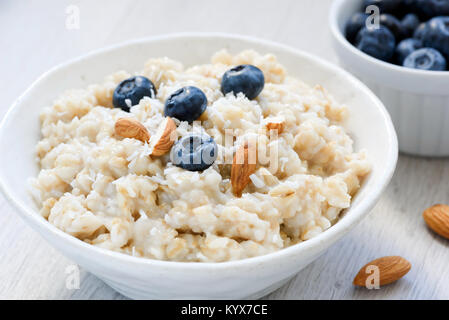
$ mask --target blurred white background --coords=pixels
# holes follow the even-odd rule
[[[6,105],[10,104],[35,78],[51,67],[68,59],[102,47],[131,39],[176,32],[197,31],[205,32],[209,31],[228,32],[255,36],[278,41],[309,51],[330,59],[334,56],[331,50],[327,25],[327,9],[331,0],[262,0],[221,1],[213,0],[94,0],[77,1],[73,0],[1,0],[0,5],[0,25],[1,29],[0,46],[0,70],[8,72],[8,76],[0,79],[0,92]],[[79,8],[80,28],[69,30],[66,25],[71,4]]]

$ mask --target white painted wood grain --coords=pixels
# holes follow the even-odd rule
[[[142,1],[102,0],[98,1],[2,0],[0,4],[0,77],[1,117],[17,96],[39,75],[54,65],[94,49],[134,38],[183,31],[217,31],[244,34],[274,40],[305,50],[334,62],[336,58],[332,49],[327,24],[327,13],[331,0],[246,0],[236,1],[186,0]],[[422,210],[437,202],[449,203],[449,164],[447,160],[431,160],[401,156],[392,182],[371,215],[350,234],[334,246],[290,282],[265,298],[275,299],[449,299],[449,242],[435,236],[426,229],[421,217]],[[79,290],[66,290],[66,268],[73,263],[52,248],[22,221],[4,199],[0,197],[0,299],[126,299],[94,276],[81,269],[81,285]],[[413,267],[411,271],[402,281],[377,291],[355,289],[351,284],[353,277],[360,267],[370,260],[385,255],[401,255],[411,260]],[[66,6],[74,4],[80,8],[80,29],[70,31],[65,28]]]

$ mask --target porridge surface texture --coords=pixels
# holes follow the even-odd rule
[[[107,77],[103,83],[65,92],[41,113],[41,139],[37,146],[37,157],[41,170],[31,182],[41,215],[58,228],[92,245],[140,257],[163,260],[199,262],[218,262],[241,259],[266,254],[312,238],[336,223],[342,210],[350,206],[352,197],[360,187],[363,177],[370,172],[370,164],[364,151],[354,152],[352,140],[342,125],[348,114],[347,108],[339,104],[320,86],[310,87],[298,79],[290,77],[274,55],[262,55],[250,50],[233,55],[223,50],[215,54],[209,64],[185,67],[179,62],[166,58],[149,59],[140,74],[150,79],[158,89],[156,98],[144,98],[128,112],[112,107],[112,95],[118,83],[132,75],[122,70]],[[219,148],[218,158],[212,166],[201,172],[191,172],[171,164],[169,155],[153,157],[148,143],[118,136],[114,132],[115,122],[121,118],[131,118],[142,123],[153,137],[164,118],[164,103],[171,93],[185,86],[197,86],[207,95],[208,107],[200,118],[201,124],[176,121],[178,138],[193,132],[201,132],[213,137]],[[241,197],[233,196],[230,178],[232,158],[239,146],[250,138],[257,139],[258,153],[273,155],[269,151],[276,150],[275,157],[265,164],[259,163]],[[222,75],[231,68],[243,64],[255,65],[263,71],[266,85],[256,100],[249,100],[241,94],[224,96],[220,89]],[[267,129],[272,123],[282,123],[282,132],[273,139]],[[225,143],[225,134],[232,131],[231,144]]]

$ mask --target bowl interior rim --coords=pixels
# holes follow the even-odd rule
[[[185,32],[137,39],[124,42],[93,51],[58,65],[41,75],[10,107],[0,123],[0,134],[6,134],[5,127],[13,118],[16,108],[24,97],[42,80],[61,69],[77,62],[135,44],[167,40],[174,41],[181,38],[195,38],[200,39],[219,38],[229,41],[238,40],[261,45],[278,49],[299,57],[311,60],[323,66],[328,71],[343,76],[366,95],[381,114],[388,131],[388,152],[385,158],[385,168],[382,175],[372,187],[372,191],[355,209],[350,207],[345,218],[339,221],[330,228],[314,238],[268,254],[239,260],[222,262],[185,262],[167,261],[136,257],[122,253],[97,247],[86,243],[60,230],[41,217],[38,212],[30,208],[21,200],[12,195],[8,189],[3,173],[0,167],[0,190],[22,217],[33,221],[30,225],[34,228],[44,229],[60,239],[65,247],[71,247],[90,255],[89,259],[108,259],[118,262],[136,265],[169,268],[173,270],[218,270],[228,268],[244,268],[250,265],[260,264],[273,259],[282,259],[291,255],[296,255],[301,252],[315,248],[319,248],[320,244],[331,242],[355,226],[372,208],[390,180],[394,172],[398,156],[398,144],[396,134],[390,117],[382,103],[363,83],[344,70],[322,59],[305,52],[274,42],[247,36],[212,32],[205,33],[195,32]]]

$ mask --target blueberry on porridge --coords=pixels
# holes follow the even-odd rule
[[[201,90],[197,88],[192,86],[188,86],[180,89],[175,92],[167,99],[165,104],[164,115],[167,116],[173,117],[181,121],[187,121],[190,123],[198,119],[203,113],[207,107],[207,98],[205,94]]]
[[[222,78],[221,89],[224,95],[231,92],[235,94],[242,93],[250,100],[255,99],[260,93],[263,89],[264,85],[264,76],[262,71],[258,68],[254,66],[250,65],[240,65],[229,70],[225,72]]]
[[[190,171],[202,171],[210,167],[216,160],[218,153],[217,146],[214,140],[210,137],[203,134],[188,134],[180,139],[173,147],[171,151],[171,160],[174,165]]]
[[[122,81],[117,87],[114,91],[113,96],[113,103],[114,107],[123,109],[125,111],[129,111],[130,107],[138,103],[145,96],[153,98],[156,96],[156,90],[154,84],[147,78],[143,76],[135,76]]]
[[[143,258],[190,262],[220,262],[247,258],[267,254],[313,238],[337,223],[342,212],[351,205],[351,201],[371,168],[365,152],[353,149],[353,141],[344,128],[344,121],[349,116],[348,109],[337,101],[321,85],[311,86],[290,75],[272,54],[263,55],[250,50],[233,55],[223,50],[213,55],[210,63],[186,67],[179,62],[166,58],[153,58],[148,60],[141,71],[134,75],[124,71],[113,73],[101,83],[65,92],[41,113],[41,138],[36,149],[40,170],[37,177],[31,180],[41,215],[57,228],[91,245]]]

